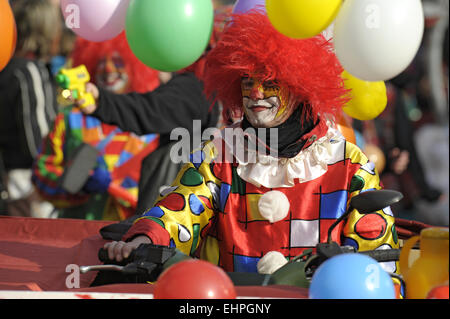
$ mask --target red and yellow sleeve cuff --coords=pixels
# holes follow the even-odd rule
[[[153,244],[158,245],[169,246],[170,242],[170,235],[161,225],[154,221],[150,219],[144,217],[137,220],[123,237],[122,240],[125,241],[129,241],[136,237],[141,235],[145,235],[150,238]]]

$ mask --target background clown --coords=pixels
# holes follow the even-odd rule
[[[135,171],[132,175],[137,173],[138,177],[125,174],[115,174],[133,157],[152,145],[156,148],[158,144],[158,135],[152,134],[139,136],[133,133],[121,131],[117,126],[106,124],[96,118],[82,114],[79,108],[75,108],[70,105],[62,110],[57,116],[52,129],[43,143],[41,151],[34,164],[33,180],[42,197],[54,204],[58,211],[58,217],[117,220],[122,220],[134,214],[134,210],[127,201],[122,201],[108,194],[108,187],[112,182],[118,184],[131,195],[137,198],[140,162],[136,163]],[[113,93],[122,93],[131,91],[140,92],[146,92],[155,89],[160,83],[158,71],[152,69],[146,66],[136,58],[128,46],[124,32],[114,39],[101,43],[91,42],[78,37],[71,59],[74,66],[84,64],[89,72],[93,81],[100,87]],[[98,164],[84,186],[82,192],[75,194],[70,194],[59,186],[58,182],[70,162],[70,155],[81,143],[87,143],[97,148],[100,153],[97,160]]]
[[[209,261],[228,271],[272,273],[291,258],[327,239],[328,228],[346,211],[350,198],[363,191],[381,188],[377,171],[374,166],[356,145],[349,143],[334,126],[333,119],[347,99],[341,74],[343,70],[332,50],[331,44],[321,36],[303,40],[290,39],[274,29],[266,16],[257,12],[242,15],[234,15],[216,46],[208,55],[205,82],[205,91],[223,103],[223,114],[243,119],[234,127],[259,129],[274,128],[278,130],[278,143],[273,145],[265,140],[267,146],[277,151],[278,157],[260,153],[244,158],[233,157],[233,161],[224,161],[216,152],[218,145],[232,153],[236,145],[229,145],[230,141],[219,139],[203,144],[202,148],[192,154],[191,162],[184,166],[171,186],[163,192],[154,205],[136,221],[121,241],[106,244],[110,258],[120,261],[141,243],[151,243],[176,247],[184,253]],[[398,248],[398,240],[391,211],[387,208],[364,216],[353,210],[347,221],[339,224],[332,233],[332,239],[340,244],[351,245],[360,250]],[[384,264],[387,271],[396,272],[396,263]],[[245,153],[253,152],[244,145]]]

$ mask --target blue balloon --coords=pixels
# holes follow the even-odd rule
[[[365,140],[363,135],[358,130],[354,130],[355,137],[356,141],[356,145],[362,150],[364,149],[365,145]]]
[[[394,285],[390,276],[379,264],[376,260],[365,255],[354,253],[348,253],[335,256],[329,259],[319,266],[312,278],[309,290],[309,298],[314,299],[395,299],[396,295]]]
[[[238,0],[234,6],[232,12],[241,14],[245,13],[254,8],[262,9],[264,12],[266,11],[265,6],[265,0]]]

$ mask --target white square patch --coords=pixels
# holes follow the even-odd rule
[[[291,243],[291,247],[315,247],[319,240],[319,220],[291,220],[291,236],[290,241]]]
[[[337,140],[334,140],[332,143],[330,140],[329,150],[328,150],[331,155],[331,157],[327,164],[330,165],[337,163],[344,160],[345,158],[345,148],[346,144],[345,140],[341,139]]]

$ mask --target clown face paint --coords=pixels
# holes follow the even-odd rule
[[[255,127],[268,128],[279,125],[288,119],[291,114],[293,113],[295,102],[290,96],[287,89],[278,86],[274,81],[268,81],[262,82],[254,78],[248,77],[242,78],[241,87],[243,99],[243,108],[248,121]]]
[[[101,87],[109,91],[116,93],[123,93],[127,90],[129,82],[129,78],[125,68],[124,62],[122,58],[118,52],[113,52],[100,60],[97,66],[96,73],[96,84]]]

